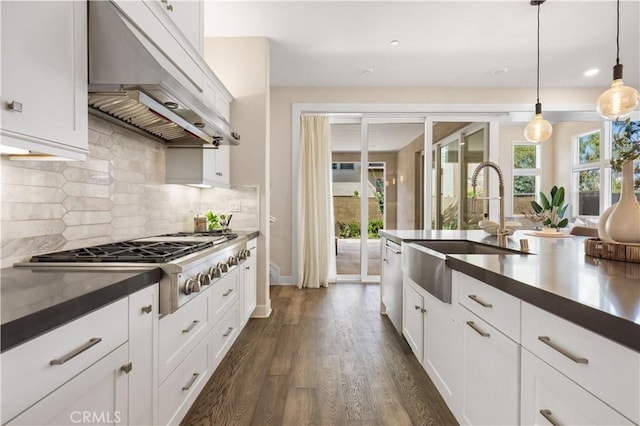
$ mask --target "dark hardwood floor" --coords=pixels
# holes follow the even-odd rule
[[[336,284],[328,288],[300,290],[293,286],[271,286],[271,294],[273,313],[269,319],[251,319],[211,378],[183,421],[183,425],[395,425],[442,425],[457,424],[453,416],[402,337],[397,334],[387,317],[379,313],[379,286],[375,284]]]

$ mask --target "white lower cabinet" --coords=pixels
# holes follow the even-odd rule
[[[211,324],[211,291],[208,289],[174,312],[161,318],[159,322],[159,383],[164,382],[183,360],[186,356],[210,330]]]
[[[247,243],[247,248],[249,251],[249,255],[242,266],[242,308],[240,314],[240,327],[244,326],[255,310],[257,302],[257,240],[253,239]]]
[[[78,375],[122,345],[127,342],[127,318],[128,306],[127,299],[123,298],[102,308],[2,353],[2,423],[7,422]]]
[[[403,284],[403,321],[402,319],[403,334],[407,342],[416,356],[420,363],[423,363],[424,349],[424,314],[426,311],[424,297],[420,288],[417,284],[413,283],[411,279],[404,277]]]
[[[128,363],[128,345],[125,343],[109,354],[82,372],[8,423],[12,425],[56,425],[79,424],[128,424],[128,374],[124,371]],[[3,393],[11,391],[5,388]]]
[[[206,383],[213,370],[212,364],[213,360],[211,332],[187,355],[183,361],[160,386],[158,406],[159,412],[159,425],[179,424],[182,419]]]
[[[218,366],[235,340],[240,331],[238,326],[239,318],[238,304],[235,303],[213,329],[211,335],[213,352],[214,370]]]
[[[523,303],[522,316],[522,346],[530,352],[588,393],[628,418],[637,425],[640,421],[640,354],[628,348],[527,303]],[[578,406],[586,414],[591,413],[592,407]],[[594,403],[594,407],[599,405]]]
[[[146,425],[157,424],[157,417],[155,407],[158,389],[158,353],[156,349],[158,341],[159,302],[158,297],[158,284],[139,291],[129,296],[129,358],[132,368],[129,374],[129,393],[131,401],[129,405],[129,425]]]
[[[454,414],[457,410],[462,379],[462,371],[460,367],[462,362],[462,329],[451,304],[440,301],[407,277],[404,277],[403,288],[403,333],[409,345],[445,401]]]
[[[526,425],[629,425],[633,423],[578,385],[534,355],[524,348],[522,354],[522,367],[521,424]]]
[[[463,331],[463,376],[462,393],[460,403],[459,419],[463,424],[484,425],[513,425],[519,422],[520,358],[520,345],[509,338],[474,314],[461,307],[460,316],[464,324]]]
[[[424,360],[423,365],[426,371],[448,406],[454,414],[458,409],[463,377],[463,373],[460,367],[462,360],[463,331],[460,321],[456,318],[454,306],[441,301],[430,294],[425,293],[426,308],[424,334]]]

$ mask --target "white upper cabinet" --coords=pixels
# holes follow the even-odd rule
[[[180,30],[195,49],[201,54],[203,53],[204,25],[204,4],[202,1],[184,0],[153,0],[159,3],[163,7],[167,14]]]
[[[2,145],[71,159],[84,160],[88,149],[87,64],[87,3],[79,1],[4,1],[0,3],[2,60],[1,71],[1,125]]]

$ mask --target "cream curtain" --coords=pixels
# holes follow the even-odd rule
[[[329,118],[324,115],[302,115],[301,119],[298,194],[298,254],[298,288],[306,287],[310,288],[327,287],[329,282],[335,282],[335,252],[333,248],[334,230],[332,186],[331,172],[332,168]]]

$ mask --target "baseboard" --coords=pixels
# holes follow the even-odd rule
[[[281,276],[278,278],[280,278],[278,282],[276,283],[272,283],[272,285],[297,285],[297,279],[292,276]]]
[[[251,313],[251,318],[268,318],[271,314],[272,310],[271,307],[271,303],[270,299],[269,299],[267,304],[263,305],[257,305],[252,314]]]

